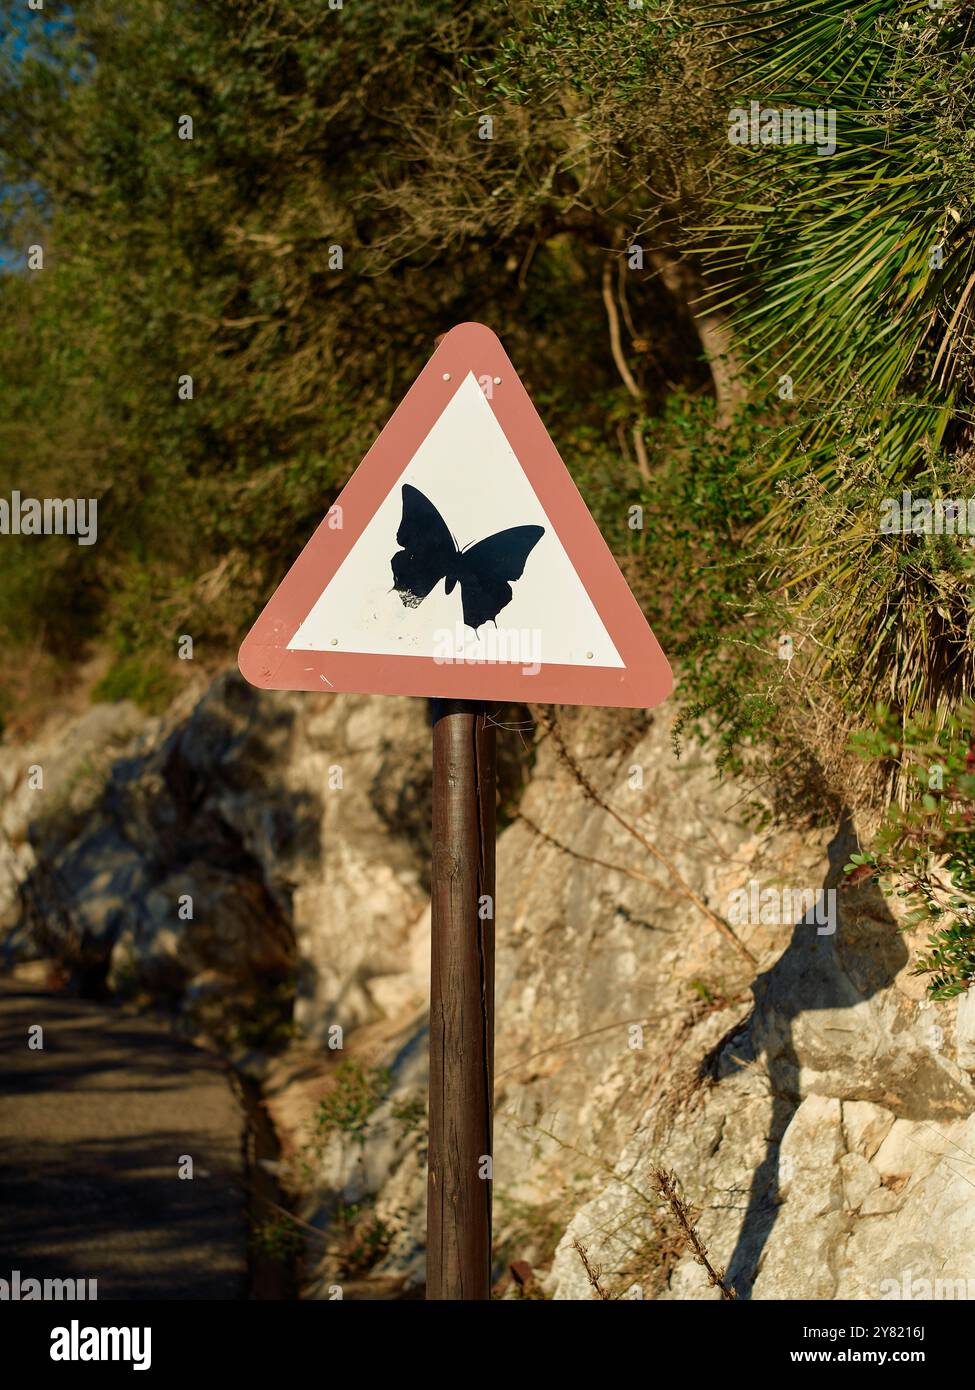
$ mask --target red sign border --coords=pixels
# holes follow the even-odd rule
[[[674,687],[670,666],[496,334],[482,324],[464,322],[446,335],[337,499],[344,525],[334,529],[323,519],[244,640],[237,659],[242,675],[257,688],[648,708],[662,702]],[[621,668],[543,665],[535,675],[524,675],[521,663],[448,663],[429,657],[290,650],[287,645],[469,372],[501,381],[494,385],[490,405],[625,665]]]

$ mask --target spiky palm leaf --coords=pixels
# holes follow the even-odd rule
[[[972,688],[971,556],[929,538],[879,536],[879,501],[922,479],[933,497],[951,480],[975,487],[971,460],[949,454],[968,435],[973,380],[971,349],[975,282],[975,134],[969,128],[975,85],[975,17],[969,4],[933,10],[925,3],[786,0],[779,4],[737,3],[711,10],[729,52],[728,87],[730,104],[830,109],[835,112],[837,150],[823,157],[811,146],[769,145],[736,149],[722,213],[712,228],[713,261],[721,275],[720,303],[731,310],[755,377],[768,385],[790,376],[796,400],[777,447],[763,463],[758,480],[779,490],[756,539],[769,548],[769,575],[798,596],[804,610],[818,613],[820,650],[838,673],[854,672],[858,703],[865,704],[880,691],[906,709],[953,700]],[[801,504],[800,478],[815,479],[821,504],[817,514]]]

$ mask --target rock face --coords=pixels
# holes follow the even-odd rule
[[[413,827],[427,824],[428,785],[404,778],[404,767],[427,741],[422,709],[410,702],[322,701],[260,695],[234,674],[218,679],[186,717],[144,722],[132,707],[101,707],[40,749],[7,752],[6,776],[19,784],[5,816],[8,921],[20,899],[39,948],[58,958],[85,987],[146,994],[189,1009],[233,1005],[241,1037],[260,1034],[259,1012],[276,990],[311,1035],[324,1034],[333,1020],[349,1030],[381,1014],[369,984],[396,972],[403,942],[426,903]],[[80,748],[97,767],[79,796],[69,754]],[[24,768],[41,765],[46,775],[41,789],[28,788]]]
[[[740,785],[719,781],[700,750],[674,759],[666,716],[561,711],[559,733],[604,806],[593,804],[551,734],[540,735],[520,812],[500,836],[498,851],[495,1240],[499,1274],[517,1261],[519,1285],[558,1299],[597,1298],[575,1243],[583,1245],[608,1297],[716,1298],[722,1295],[690,1248],[688,1225],[698,1233],[712,1265],[741,1298],[948,1297],[975,1266],[975,1220],[968,1167],[975,1144],[975,1029],[968,1000],[929,1006],[908,962],[910,945],[875,888],[841,886],[852,828],[755,829]],[[227,675],[191,711],[145,725],[125,710],[62,743],[103,748],[93,789],[81,803],[39,813],[38,792],[16,792],[5,814],[8,925],[22,900],[45,949],[91,980],[167,998],[204,1018],[237,1000],[233,1038],[243,1048],[280,1036],[280,998],[286,995],[298,1036],[263,1067],[265,1092],[299,1196],[298,1214],[328,1237],[308,1242],[308,1296],[390,1296],[423,1280],[430,731],[422,702],[260,694]],[[29,761],[24,750],[4,750],[6,772]],[[673,1174],[677,1196],[665,1197],[660,1174]],[[733,921],[737,944],[708,913]]]
[[[760,928],[747,938],[763,967],[750,983],[734,953],[685,902],[665,917],[661,898],[637,885],[602,906],[597,895],[608,879],[585,865],[548,911],[564,921],[556,990],[570,999],[584,997],[586,968],[605,968],[607,953],[624,978],[586,1012],[550,1025],[554,1037],[591,1031],[610,1010],[648,1014],[644,1050],[625,1057],[620,1028],[551,1055],[552,1078],[517,1072],[507,1099],[515,1127],[557,1135],[547,1168],[532,1167],[521,1138],[507,1131],[500,1146],[528,1189],[544,1172],[570,1172],[580,1147],[596,1157],[593,1194],[574,1211],[556,1253],[547,1286],[556,1299],[596,1297],[573,1242],[582,1242],[612,1297],[714,1298],[722,1296],[685,1245],[672,1206],[661,1199],[659,1172],[675,1174],[696,1231],[739,1298],[898,1298],[904,1282],[964,1278],[975,1257],[975,1233],[964,1163],[971,1146],[975,1092],[963,1064],[968,1055],[950,1042],[956,1005],[925,1005],[921,983],[910,976],[905,941],[877,890],[839,887],[852,841],[847,827],[834,837],[749,836],[728,807],[735,793],[708,782],[699,763],[676,773],[656,727],[623,761],[662,770],[652,778],[653,794],[633,813],[697,891],[715,905],[747,879],[835,891],[835,933],[814,918]],[[509,986],[502,1012],[520,1028],[528,1054],[540,997],[527,980],[539,943],[537,917],[512,974],[526,980],[523,999]],[[604,860],[618,860],[628,838],[588,815],[571,843]],[[629,941],[612,939],[621,911],[671,932],[645,935],[634,972]],[[687,994],[696,979],[708,984],[709,1007],[687,1007]],[[608,766],[607,797],[624,806],[620,773]],[[564,807],[568,793],[553,790],[542,801]],[[571,930],[588,920],[591,942]],[[634,975],[647,990],[639,999],[633,993]],[[536,859],[533,883],[547,877]]]
[[[101,796],[112,766],[137,737],[144,721],[133,703],[95,706],[82,718],[41,738],[35,745],[26,748],[3,746],[0,760],[0,929],[6,929],[4,948],[8,959],[37,949],[23,929],[24,890],[38,863],[35,844],[43,839],[45,856],[52,859],[64,843],[83,831],[92,808]]]

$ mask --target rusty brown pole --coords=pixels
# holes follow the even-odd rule
[[[494,1031],[494,933],[496,756],[495,729],[480,703],[458,700],[433,700],[433,817],[429,1131],[427,1209],[427,1300],[485,1300],[490,1298],[491,1270]]]

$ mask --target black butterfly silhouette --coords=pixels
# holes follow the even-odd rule
[[[493,621],[513,597],[510,581],[521,578],[529,554],[545,532],[542,526],[528,525],[503,530],[461,551],[436,507],[414,486],[403,484],[403,517],[395,539],[402,548],[391,559],[395,590],[407,607],[417,607],[442,578],[445,582],[448,596],[459,582],[465,624],[476,631],[486,621]]]

